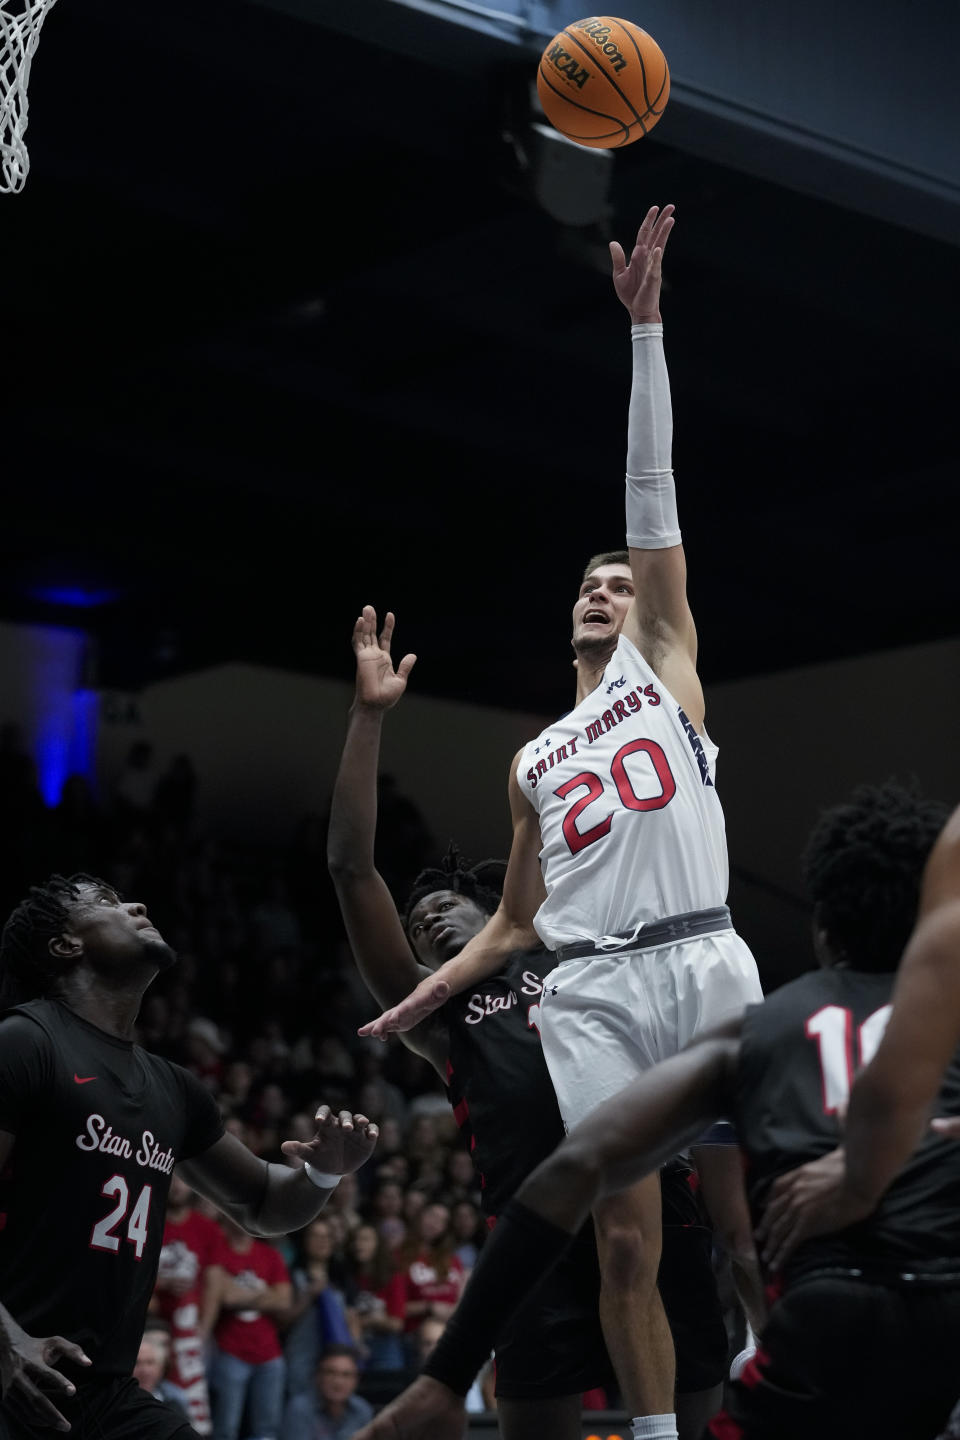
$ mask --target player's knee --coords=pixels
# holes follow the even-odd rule
[[[601,1272],[604,1288],[608,1290],[628,1290],[632,1292],[655,1289],[660,1255],[659,1237],[645,1234],[640,1225],[616,1218],[611,1219],[604,1223],[598,1218],[596,1223]]]

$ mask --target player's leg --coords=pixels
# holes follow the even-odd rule
[[[676,1407],[678,1440],[700,1440],[709,1421],[722,1409],[724,1386],[721,1383],[701,1391],[678,1392],[676,1399]]]
[[[568,1131],[662,1057],[661,1014],[672,1001],[672,977],[661,978],[651,951],[566,961],[545,978],[540,1023],[543,1050],[565,1127]],[[656,1283],[661,1244],[660,1178],[655,1175],[600,1202],[593,1214],[601,1279],[600,1320],[624,1404],[634,1416],[673,1416],[675,1369],[673,1342]]]
[[[755,1335],[760,1335],[766,1316],[765,1290],[761,1268],[754,1242],[752,1226],[743,1178],[743,1163],[740,1148],[734,1143],[691,1147],[691,1157],[699,1175],[703,1200],[722,1247],[729,1257],[734,1285],[745,1315]]]
[[[548,1440],[581,1440],[581,1398],[578,1394],[544,1399],[529,1399],[523,1400],[498,1398],[497,1405],[498,1424],[502,1440]]]
[[[599,1322],[600,1279],[593,1228],[588,1222],[558,1264],[552,1268],[536,1290],[501,1329],[496,1342],[496,1399],[501,1432],[506,1440],[581,1440],[581,1401],[584,1392],[597,1389],[612,1391],[617,1384]]]
[[[672,1333],[676,1355],[676,1409],[679,1440],[700,1440],[705,1424],[721,1408],[728,1367],[729,1339],[714,1269],[712,1231],[699,1197],[698,1178],[689,1165],[675,1161],[661,1171],[663,1234],[658,1284]]]
[[[746,1006],[763,1000],[755,959],[746,944],[734,930],[686,942],[660,951],[664,967],[673,976],[676,987],[676,1049],[681,1050],[699,1035],[742,1013]],[[730,1259],[733,1280],[742,1308],[753,1330],[759,1334],[765,1318],[764,1282],[755,1247],[743,1178],[740,1151],[731,1127],[720,1125],[716,1132],[728,1131],[724,1142],[690,1148],[701,1180],[703,1199],[720,1242]]]
[[[618,1380],[624,1405],[634,1416],[666,1416],[674,1413],[675,1357],[673,1340],[657,1284],[661,1245],[661,1204],[659,1175],[653,1174],[628,1189],[602,1199],[593,1212],[601,1277],[600,1317],[607,1346]]]

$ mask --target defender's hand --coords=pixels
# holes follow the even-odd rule
[[[373,1036],[385,1041],[389,1034],[409,1031],[442,1006],[449,997],[450,991],[449,983],[430,976],[422,980],[415,989],[396,1006],[383,1012],[378,1018],[360,1028],[358,1034],[365,1037]]]
[[[365,605],[354,626],[352,644],[357,660],[356,689],[356,703],[367,708],[385,711],[393,707],[401,698],[416,660],[415,654],[406,654],[394,671],[390,652],[395,620],[393,612],[387,612],[382,631],[377,636],[377,616],[373,607]]]
[[[661,283],[661,265],[663,253],[674,222],[674,205],[666,205],[661,211],[655,206],[650,208],[638,232],[636,241],[628,262],[620,244],[614,240],[609,244],[614,285],[617,295],[630,313],[632,323],[660,322],[661,318],[659,307]]]
[[[364,1116],[344,1110],[335,1115],[327,1105],[319,1107],[315,1117],[317,1128],[315,1137],[311,1142],[285,1141],[281,1146],[282,1152],[311,1164],[318,1170],[333,1175],[350,1174],[360,1168],[372,1154],[379,1134],[378,1126]]]
[[[40,1338],[29,1336],[17,1327],[16,1333],[5,1335],[0,1342],[0,1390],[5,1408],[29,1425],[52,1428],[62,1432],[70,1431],[71,1426],[53,1402],[76,1394],[74,1384],[52,1367],[64,1358],[81,1365],[89,1366],[92,1362],[77,1345],[59,1336]]]
[[[844,1147],[839,1148],[778,1178],[774,1183],[756,1236],[764,1264],[773,1270],[779,1269],[800,1243],[813,1236],[840,1230],[866,1217],[874,1207],[849,1193],[846,1187]]]
[[[354,1440],[463,1440],[466,1426],[466,1413],[463,1399],[440,1382],[427,1376],[418,1376],[410,1386],[380,1411],[369,1424],[356,1433]]]

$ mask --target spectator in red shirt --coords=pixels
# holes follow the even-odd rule
[[[222,1238],[213,1261],[214,1284],[219,1313],[213,1333],[217,1349],[210,1370],[214,1440],[239,1440],[241,1422],[246,1408],[250,1434],[261,1440],[279,1440],[284,1400],[285,1367],[277,1320],[291,1308],[292,1288],[289,1273],[281,1255],[273,1245],[253,1238],[225,1214],[220,1222]]]
[[[212,1429],[204,1350],[216,1309],[213,1273],[210,1268],[223,1235],[217,1223],[193,1206],[193,1192],[175,1171],[171,1177],[162,1247],[156,1284],[150,1311],[170,1326],[171,1350],[166,1379],[178,1387],[185,1396],[191,1422],[198,1435],[210,1436]]]
[[[405,1325],[406,1287],[404,1276],[388,1246],[374,1225],[364,1223],[351,1235],[347,1245],[345,1296],[351,1329],[360,1348],[362,1369],[366,1372],[402,1371],[406,1364],[406,1355],[402,1337]]]
[[[404,1328],[409,1341],[414,1336],[424,1318],[447,1320],[459,1300],[465,1277],[464,1267],[455,1254],[456,1244],[450,1226],[450,1213],[447,1206],[434,1202],[425,1206],[414,1222],[413,1233],[401,1248],[398,1255],[405,1287]]]

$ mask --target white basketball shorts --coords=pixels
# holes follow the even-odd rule
[[[601,1103],[662,1060],[679,1053],[695,1036],[742,1012],[745,1006],[763,999],[756,963],[748,946],[732,929],[659,947],[574,958],[562,962],[546,976],[540,1006],[540,1027],[543,1050],[565,1127],[569,1131]]]

